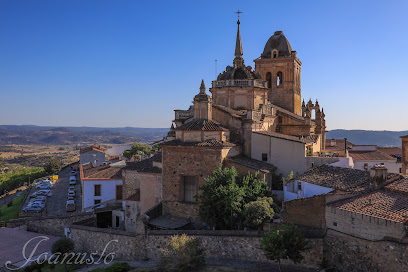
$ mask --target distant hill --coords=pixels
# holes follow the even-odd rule
[[[360,130],[349,130],[337,129],[329,131],[326,135],[326,139],[334,138],[339,139],[347,138],[351,143],[356,144],[365,144],[383,146],[383,147],[390,146],[396,146],[401,147],[401,141],[400,136],[408,135],[408,131],[382,131]]]
[[[0,125],[0,145],[21,144],[39,144],[62,145],[84,143],[96,143],[119,144],[129,143],[138,141],[147,143],[162,139],[166,135],[169,130],[168,128],[135,128],[131,127],[117,128],[80,127],[61,127],[41,126],[23,125],[25,126],[9,125]]]

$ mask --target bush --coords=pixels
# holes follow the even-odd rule
[[[204,250],[199,239],[188,236],[184,234],[180,236],[172,236],[168,245],[166,249],[162,250],[162,255],[159,264],[159,271],[166,272],[182,272],[197,271],[205,265]]]
[[[63,254],[71,252],[74,250],[74,243],[71,239],[67,238],[62,238],[58,240],[52,245],[51,253],[52,252],[53,254],[58,253],[59,253]]]
[[[7,207],[11,207],[13,203],[13,200],[12,200],[8,202],[7,203]]]
[[[117,262],[105,268],[97,268],[90,271],[91,272],[125,272],[129,271],[133,269],[134,268],[127,263],[125,262]]]
[[[245,219],[244,224],[247,228],[256,229],[263,226],[262,225],[265,219],[274,217],[274,211],[271,206],[273,203],[273,199],[269,197],[262,197],[264,198],[259,198],[255,201],[245,204],[243,214]]]

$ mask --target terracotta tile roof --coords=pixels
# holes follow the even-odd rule
[[[89,163],[90,164],[81,165],[81,178],[86,179],[121,179],[122,177],[122,168],[114,167],[109,166],[111,165],[104,165],[98,166],[96,167]]]
[[[394,182],[384,187],[386,190],[406,194],[408,195],[408,178],[406,179],[401,179]]]
[[[369,171],[360,170],[347,168],[337,167],[326,165],[321,166],[312,168],[303,174],[296,177],[295,180],[299,180],[324,187],[342,191],[347,192],[363,192],[369,190],[370,179],[370,175]]]
[[[227,161],[235,162],[236,163],[253,169],[258,170],[263,172],[272,173],[277,169],[274,165],[261,161],[250,158],[243,155],[237,155],[239,156],[231,157],[227,158]]]
[[[93,145],[83,148],[80,149],[80,154],[88,152],[93,150],[98,152],[105,153],[106,148],[105,148],[101,146],[96,145]]]
[[[343,139],[326,139],[325,148],[327,150],[344,150],[345,142],[345,140]],[[351,142],[347,141],[347,149],[351,149],[353,145]],[[333,146],[332,144],[333,142]]]
[[[153,173],[162,173],[162,169],[160,167],[154,166],[153,167],[153,162],[161,162],[162,158],[162,153],[160,152],[149,158],[140,161],[134,162],[127,162],[125,168],[122,169],[127,170],[133,170],[138,172]]]
[[[408,196],[407,192],[408,184],[408,179],[396,181],[397,185],[393,186],[388,185],[383,189],[378,191],[344,200],[334,203],[330,205],[342,210],[388,220],[395,222],[407,223],[408,215]],[[396,190],[389,190],[389,188],[395,188],[401,186],[403,193]]]
[[[162,146],[191,146],[210,147],[231,147],[235,146],[235,144],[228,142],[211,139],[201,142],[184,142],[180,140],[176,139],[176,140],[169,141],[162,144]]]
[[[402,148],[396,147],[378,147],[378,150],[388,155],[393,156],[401,155],[402,153]]]
[[[221,126],[221,125],[211,120],[203,119],[193,119],[192,121],[184,123],[184,124],[174,129],[177,130],[181,130],[210,131],[221,131],[226,129]]]
[[[353,158],[354,161],[389,161],[389,160],[393,161],[396,159],[380,151],[376,150],[377,151],[349,151],[349,156]]]

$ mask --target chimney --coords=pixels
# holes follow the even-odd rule
[[[388,171],[386,167],[383,165],[374,165],[370,170],[370,185],[375,189],[377,189],[381,187],[386,183]]]

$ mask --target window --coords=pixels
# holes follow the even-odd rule
[[[99,184],[95,184],[94,187],[94,196],[101,196],[101,185]]]
[[[399,173],[402,173],[402,168],[399,168]]]
[[[364,170],[368,171],[368,163],[364,163]]]
[[[384,165],[384,163],[381,163],[381,165]]]
[[[280,86],[282,83],[283,78],[282,73],[280,70],[277,74],[277,86]]]
[[[94,199],[94,205],[102,203],[101,202],[101,200],[99,199]]]
[[[333,226],[337,226],[337,223],[335,222],[333,222]]]
[[[122,185],[116,185],[116,200],[122,200]]]
[[[270,72],[269,72],[266,74],[267,88],[271,88],[272,84],[272,77]]]
[[[116,216],[116,227],[117,229],[120,225],[120,217],[118,216]]]
[[[301,191],[302,189],[302,185],[299,181],[299,183],[297,183],[298,189],[298,191]]]
[[[262,161],[267,161],[268,160],[267,155],[267,153],[262,153]]]
[[[196,194],[196,177],[194,176],[184,176],[182,177],[183,197],[183,201],[188,202],[196,202],[195,198],[194,197]]]

